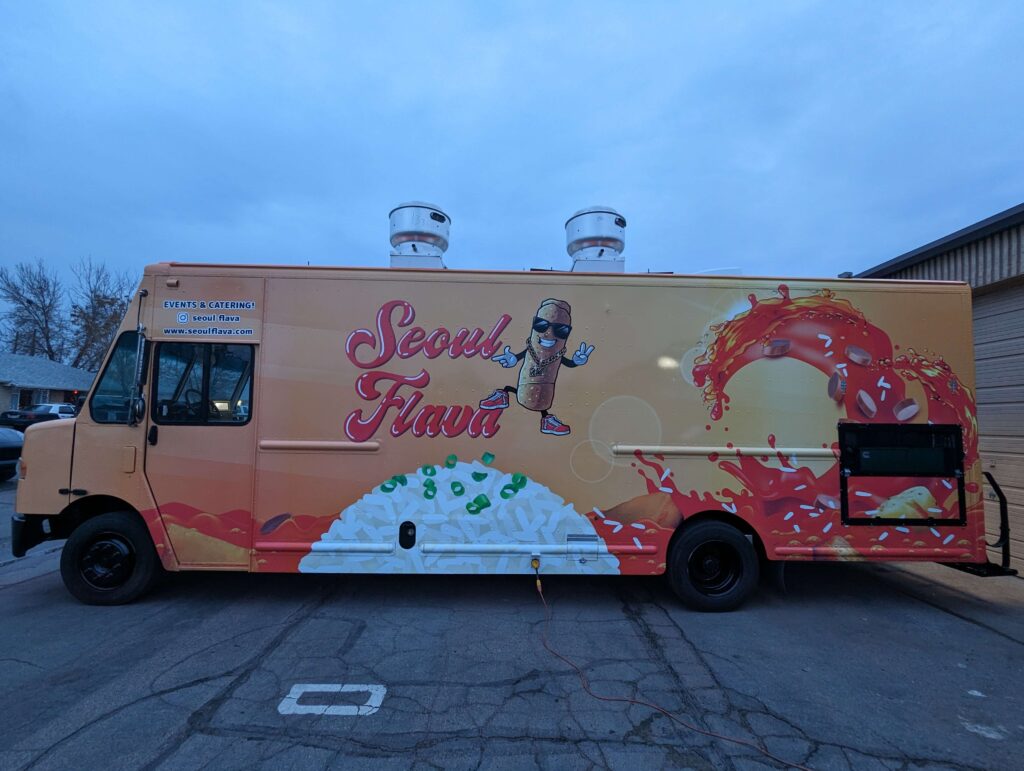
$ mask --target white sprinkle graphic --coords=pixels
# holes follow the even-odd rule
[[[805,489],[806,489],[807,485],[805,484],[801,484],[801,485],[794,487],[794,491],[799,491]]]
[[[668,493],[672,493],[673,491],[671,488],[663,486],[662,486],[658,488],[660,492]]]
[[[899,526],[901,527],[896,527],[895,530],[896,530],[903,533],[909,533],[909,529],[905,527]]]
[[[855,495],[861,497],[872,497],[872,493],[865,491],[857,491],[856,490]]]
[[[929,528],[931,533],[936,537],[940,537],[940,533],[933,527]]]
[[[789,512],[785,515],[784,520],[788,521],[789,520],[794,516],[794,512],[790,511],[792,512]]]
[[[930,507],[926,509],[930,513],[943,513],[944,509],[932,507]]]
[[[953,489],[953,485],[948,481],[944,479],[942,480],[941,480],[943,485],[948,489]]]
[[[636,529],[643,530],[645,529],[645,526],[641,523],[640,523],[635,522],[630,524],[630,526]]]
[[[948,544],[954,539],[954,535],[952,534],[948,534],[944,540],[943,538],[943,545],[947,545]]]
[[[595,507],[593,509],[594,514],[595,513],[602,518],[605,516],[603,512],[599,509]]]
[[[797,469],[794,468],[782,467],[779,469],[783,472],[788,473],[796,473]]]
[[[823,533],[827,533],[832,529],[833,523],[829,522],[823,529]]]
[[[672,473],[670,468],[669,470],[667,467],[661,475],[660,480],[663,481]]]
[[[885,402],[886,398],[887,391],[882,391],[880,395],[880,401],[881,401]]]
[[[888,389],[892,387],[885,379],[882,375],[877,382],[877,387]]]
[[[834,351],[828,351],[825,355],[826,358],[831,357],[834,355]]]
[[[735,504],[722,503],[723,509],[729,512],[734,514],[737,512],[737,508]]]
[[[865,515],[870,516],[877,516],[880,512],[880,510],[875,509],[877,510],[868,510],[864,512]]]
[[[887,538],[889,534],[888,531],[886,531],[881,533],[878,539],[879,541],[883,541]]]
[[[822,333],[818,333],[817,337],[825,342],[825,348],[831,347],[832,341],[831,337]]]
[[[633,537],[633,541],[635,545],[638,549],[642,549],[642,545],[640,541],[637,537]]]
[[[795,533],[799,533],[802,531],[801,530],[798,524],[794,524],[794,529]]]
[[[815,508],[814,506],[803,504],[801,504],[800,507],[801,509],[810,510],[814,510]]]

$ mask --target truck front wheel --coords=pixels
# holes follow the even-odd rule
[[[97,516],[84,522],[72,532],[63,549],[61,557],[61,575],[66,587],[72,595],[85,604],[96,605],[115,605],[129,603],[146,593],[154,584],[160,573],[159,560],[147,529],[137,516],[129,512],[113,512]]]
[[[753,545],[743,533],[729,524],[715,521],[705,521],[686,526],[674,543],[669,557],[668,579],[675,593],[690,607],[698,611],[717,612],[733,610],[746,600],[757,585],[759,566],[757,554]]]

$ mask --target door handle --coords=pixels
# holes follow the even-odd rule
[[[147,440],[149,445],[156,445],[158,440],[158,425],[151,425],[147,435]]]

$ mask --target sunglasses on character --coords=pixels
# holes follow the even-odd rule
[[[551,328],[555,337],[563,340],[568,338],[572,330],[572,326],[568,324],[554,323],[536,316],[533,320],[532,329],[541,335]]]

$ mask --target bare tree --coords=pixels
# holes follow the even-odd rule
[[[71,291],[68,364],[92,371],[97,370],[123,318],[131,298],[133,283],[126,272],[115,273],[109,270],[106,265],[93,263],[91,259],[83,259],[73,269],[76,282]]]
[[[12,268],[0,267],[0,298],[10,306],[0,315],[2,322],[2,335],[11,352],[44,357],[54,361],[63,361],[67,352],[67,327],[65,323],[66,295],[57,274],[47,270],[42,260],[32,263],[19,263]]]
[[[92,371],[97,370],[121,322],[131,298],[133,282],[127,273],[113,273],[106,265],[93,263],[90,259],[82,259],[72,270],[74,281],[69,294],[56,273],[48,270],[41,260],[34,263],[19,263],[12,268],[0,267],[0,300],[8,305],[0,314],[0,338],[10,352],[43,357]]]

